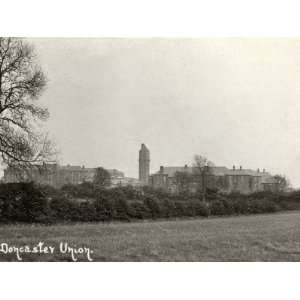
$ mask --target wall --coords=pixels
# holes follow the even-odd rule
[[[206,187],[210,189],[216,189],[219,191],[224,193],[239,192],[243,194],[247,194],[259,191],[265,190],[269,190],[276,191],[276,185],[270,186],[272,185],[262,184],[262,177],[258,176],[244,175],[236,175],[223,175],[225,176],[207,175],[205,178],[206,183]],[[150,183],[151,187],[163,189],[167,191],[178,193],[179,189],[174,177],[169,177],[165,174],[158,173],[151,175]],[[195,175],[189,185],[189,192],[195,192],[202,189],[202,177],[199,175]]]

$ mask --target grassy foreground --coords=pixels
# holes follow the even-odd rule
[[[94,261],[300,261],[300,211],[274,214],[187,220],[128,223],[92,224],[54,225],[50,226],[36,225],[0,225],[0,244],[5,243],[10,246],[21,246],[28,245],[32,247],[36,245],[41,241],[46,246],[52,246],[56,249],[53,254],[22,253],[22,261],[72,261],[71,252],[63,253],[59,250],[59,242],[67,242],[69,246],[78,248],[84,246],[92,250],[91,257]],[[0,261],[17,261],[16,252],[11,253],[0,253]],[[75,256],[80,261],[87,261],[87,253],[79,253]]]

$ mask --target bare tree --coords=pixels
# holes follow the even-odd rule
[[[211,170],[214,165],[214,164],[205,157],[200,155],[195,155],[194,157],[194,161],[193,165],[194,167],[194,171],[195,175],[198,175],[201,184],[202,198],[203,201],[206,201],[207,185],[207,178],[208,176],[211,172]]]
[[[290,182],[286,176],[284,175],[282,175],[278,174],[274,176],[274,178],[276,181],[278,185],[278,190],[282,192],[286,191],[290,186]]]
[[[111,177],[109,172],[105,169],[101,167],[97,167],[96,170],[94,177],[93,182],[96,187],[103,188],[109,187],[111,184]]]
[[[186,172],[181,172],[177,171],[174,176],[175,182],[177,188],[179,193],[188,192],[189,190],[189,188],[193,180],[192,176],[193,175]]]
[[[42,122],[48,119],[49,114],[47,109],[42,107],[36,103],[38,98],[46,86],[46,79],[44,74],[35,60],[34,48],[22,39],[0,37],[0,156],[3,164],[11,167],[18,168],[20,167],[25,168],[30,166],[44,163],[52,159],[54,152],[54,148],[47,135],[43,134],[39,129]]]

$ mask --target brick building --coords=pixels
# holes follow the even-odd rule
[[[208,171],[205,175],[204,181],[207,188],[214,189],[224,193],[237,192],[247,194],[259,191],[278,191],[278,184],[272,175],[264,170],[261,172],[259,169],[256,171],[249,169],[235,168],[229,169],[226,167],[220,167],[209,167]],[[150,185],[155,188],[160,188],[175,193],[180,191],[180,185],[178,181],[178,173],[189,175],[188,180],[185,186],[189,191],[194,192],[202,189],[203,179],[196,167],[188,167],[187,165],[183,167],[165,167],[161,166],[159,171],[150,176]]]
[[[12,182],[29,181],[33,181],[40,184],[50,185],[59,188],[66,184],[79,184],[85,182],[92,182],[93,180],[96,168],[87,168],[83,166],[77,166],[69,165],[61,166],[57,164],[48,164],[41,166],[33,166],[28,170],[21,171],[17,171],[12,168],[8,168],[4,170],[4,176],[3,181],[7,183]],[[119,180],[119,181],[124,179],[124,173],[118,170],[114,169],[108,169],[107,171],[109,172],[112,180],[112,182]]]

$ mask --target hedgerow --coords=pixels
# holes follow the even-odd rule
[[[249,195],[245,195],[234,193],[227,195],[223,195],[214,191],[209,193],[204,203],[201,195],[187,193],[176,195],[167,193],[161,190],[155,190],[148,187],[141,189],[136,189],[132,187],[122,187],[107,189],[95,188],[92,184],[68,185],[58,189],[47,186],[39,186],[33,183],[9,183],[0,185],[0,222],[7,223],[21,222],[30,223],[84,222],[108,222],[116,220],[123,221],[188,217],[201,217],[269,213],[289,209],[300,209],[300,192],[296,191],[287,194],[279,193],[261,192]]]

